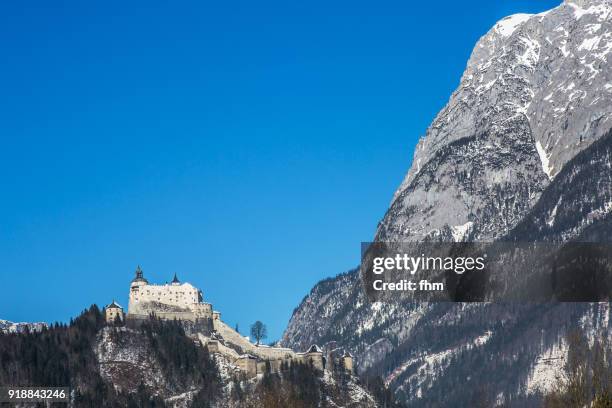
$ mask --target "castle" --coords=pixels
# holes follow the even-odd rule
[[[251,378],[267,370],[276,371],[280,370],[283,363],[298,362],[310,364],[321,371],[330,370],[334,367],[339,367],[348,372],[353,372],[353,358],[347,351],[340,353],[336,350],[330,350],[325,353],[316,345],[311,346],[306,352],[296,352],[291,349],[251,343],[248,337],[243,336],[221,320],[221,313],[213,310],[212,305],[203,301],[203,292],[189,283],[181,283],[176,274],[170,283],[161,285],[150,284],[144,275],[139,265],[130,286],[128,311],[125,316],[123,308],[114,301],[105,308],[106,323],[113,324],[122,321],[129,326],[136,326],[154,316],[163,320],[180,320],[186,332],[197,344],[207,348],[210,353],[221,355],[232,363],[236,370],[236,374]]]
[[[158,285],[151,284],[144,278],[142,270],[138,266],[135,277],[130,285],[128,312],[127,319],[132,320],[139,320],[148,319],[152,313],[160,319],[188,321],[195,325],[199,329],[207,332],[212,329],[213,310],[211,304],[203,302],[203,296],[202,292],[190,284],[180,282],[175,274],[170,284]]]

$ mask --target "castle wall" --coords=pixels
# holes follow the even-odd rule
[[[241,356],[233,349],[223,344],[217,340],[211,340],[201,333],[197,333],[197,337],[201,344],[207,347],[209,352],[217,352],[235,360]]]
[[[343,364],[346,371],[352,373],[354,372],[353,364],[353,360],[352,357],[342,357]]]
[[[290,359],[295,357],[295,353],[293,350],[286,348],[279,348],[262,345],[257,346],[251,343],[251,342],[220,320],[213,320],[214,328],[226,341],[231,343],[241,349],[243,353],[248,353],[264,360],[277,360]]]
[[[313,367],[319,370],[324,371],[325,367],[323,356],[323,354],[319,352],[312,353],[297,353],[293,361],[300,362],[304,364],[308,364],[312,363]]]
[[[220,321],[215,321],[216,333],[221,336],[223,340],[211,339],[198,332],[197,338],[203,346],[207,347],[209,352],[214,353],[219,353],[227,357],[244,373],[250,378],[258,374],[265,373],[269,364],[271,372],[279,372],[283,362],[294,363],[312,364],[313,367],[321,371],[326,370],[326,363],[322,352],[318,351],[302,353],[296,353],[290,349],[265,346],[255,346],[246,339]],[[344,361],[347,371],[352,372],[352,359],[345,358]],[[240,349],[239,352],[223,343],[231,344],[231,346]]]
[[[268,364],[270,368],[270,372],[275,373],[280,372],[283,361],[287,361],[288,362],[292,360],[266,360],[264,361],[259,361],[257,364],[257,372],[258,374],[262,374],[266,372],[267,370],[267,366]]]
[[[153,285],[142,282],[134,282],[131,286],[128,309],[130,313],[139,314],[140,305],[150,303],[162,304],[174,307],[186,309],[190,309],[201,303],[201,292],[189,283],[177,284]],[[212,306],[210,309],[210,317],[212,317]]]
[[[246,355],[247,356],[241,356],[233,363],[237,366],[246,374],[247,378],[252,378],[256,376],[258,372],[257,367],[257,363],[256,359],[250,356]]]
[[[193,319],[193,315],[189,313],[185,315],[171,313],[167,314],[161,313],[161,316],[156,313],[152,316],[164,320],[175,320],[179,321],[184,330],[187,335],[196,335],[201,332],[205,335],[209,335],[213,332],[212,319]],[[126,316],[125,321],[127,326],[133,328],[137,328],[151,319],[152,315],[136,315],[129,313]]]

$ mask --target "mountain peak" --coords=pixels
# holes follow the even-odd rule
[[[612,79],[608,68],[612,50],[612,8],[610,0],[573,0],[540,14],[516,14],[500,20],[478,41],[470,57],[458,87],[452,94],[448,103],[438,114],[415,149],[411,168],[395,194],[388,214],[379,226],[376,240],[418,240],[431,235],[453,237],[443,231],[473,221],[473,239],[493,239],[514,225],[538,198],[540,193],[555,177],[567,162],[606,133],[612,125]],[[498,202],[490,189],[520,190],[517,184],[529,179],[530,189],[509,198],[511,204]],[[508,208],[513,209],[501,217],[494,215],[500,225],[493,226],[488,217],[498,213],[493,208]],[[504,153],[520,150],[520,162],[512,164]],[[458,172],[471,176],[471,186],[450,176]],[[478,185],[484,186],[476,198],[472,190]],[[462,156],[451,146],[460,146]],[[437,195],[430,191],[435,184]],[[463,162],[469,156],[472,162]],[[480,178],[476,184],[473,177]]]

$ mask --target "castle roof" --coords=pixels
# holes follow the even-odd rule
[[[322,353],[322,350],[315,344],[308,349],[307,353]]]
[[[341,357],[348,357],[352,358],[353,357],[351,353],[347,350],[345,350],[343,356]]]
[[[122,309],[122,308],[118,303],[117,304],[115,300],[113,300],[112,303],[106,306],[107,309],[116,308]]]
[[[174,277],[171,283],[178,283],[176,284],[180,283],[179,278],[178,280],[177,275],[175,272]]]
[[[148,282],[143,276],[143,272],[139,264],[135,272],[136,275],[132,282],[141,282],[148,283]]]

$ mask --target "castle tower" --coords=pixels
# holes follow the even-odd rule
[[[137,283],[139,282],[144,284],[148,284],[148,282],[143,276],[143,272],[140,266],[139,264],[135,272],[136,277],[132,280],[132,284]]]
[[[176,285],[180,285],[180,282],[178,278],[177,279],[177,275],[175,272],[173,280],[171,281],[171,285],[178,286]]]
[[[133,309],[134,306],[140,301],[142,292],[142,287],[148,285],[148,281],[144,278],[142,269],[139,264],[135,272],[135,277],[132,281],[130,285],[130,291],[129,298],[128,311]]]
[[[111,304],[107,305],[105,309],[105,318],[106,322],[111,324],[116,322],[117,319],[124,322],[124,312],[122,307],[117,303],[113,300]]]
[[[316,369],[323,371],[325,368],[326,363],[323,354],[322,350],[316,345],[312,345],[304,355],[305,356],[305,360],[311,362]]]
[[[350,373],[353,373],[353,356],[346,349],[341,359],[342,364],[345,370]]]

